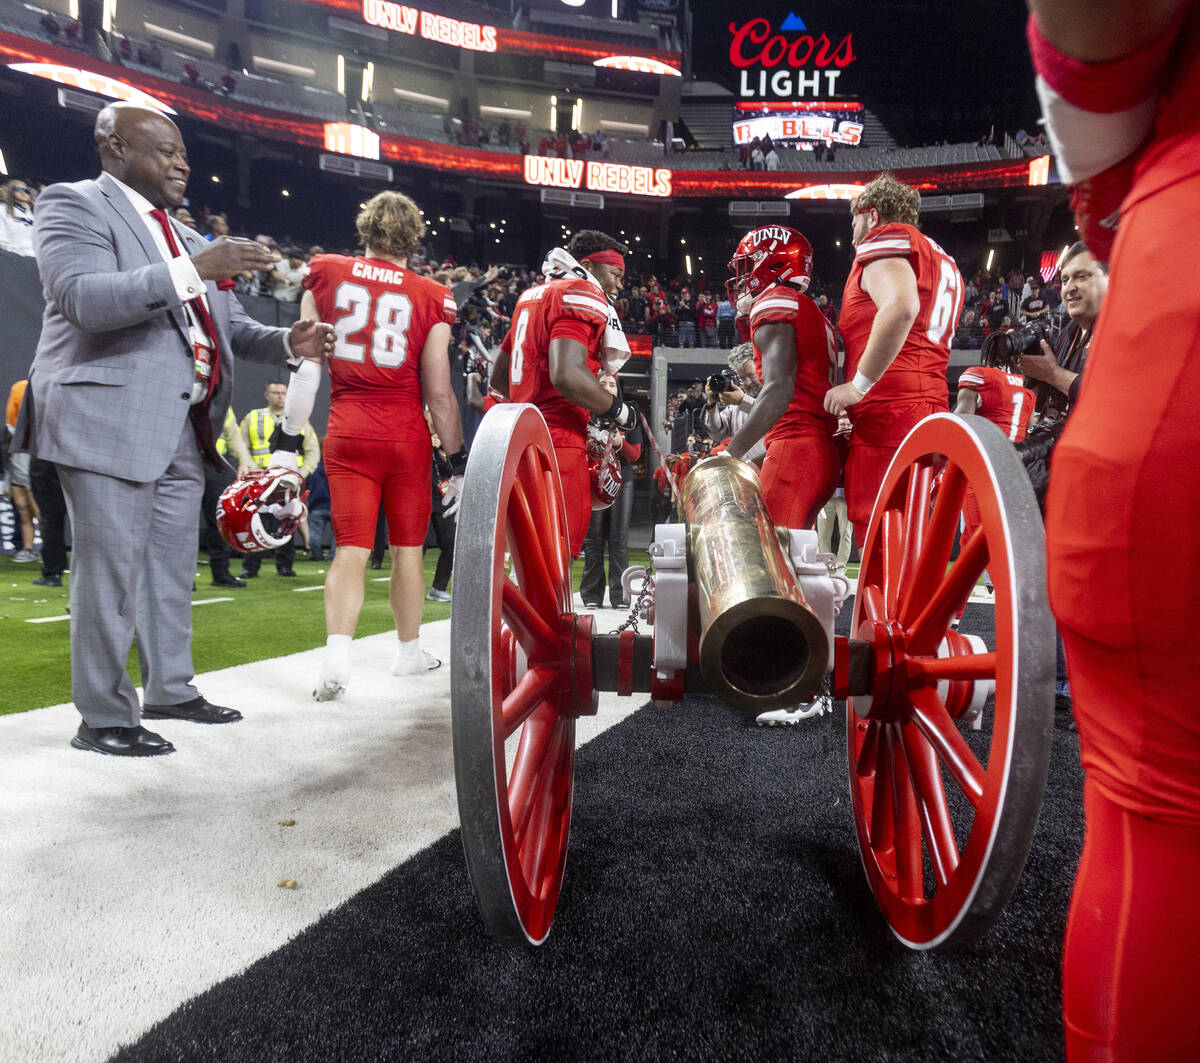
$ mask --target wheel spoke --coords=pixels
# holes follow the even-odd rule
[[[909,771],[934,872],[939,888],[946,885],[959,863],[959,854],[947,803],[938,769],[936,755],[917,727],[910,722],[902,727],[901,734]]]
[[[905,602],[910,595],[910,590],[924,538],[929,514],[929,498],[933,474],[931,458],[925,458],[910,468],[903,519],[903,537],[902,560],[898,583],[899,590],[898,607],[902,615]]]
[[[525,674],[512,692],[503,699],[502,722],[504,738],[509,738],[556,686],[559,680],[559,676],[555,669],[543,666],[535,666]]]
[[[556,585],[545,557],[542,533],[534,518],[526,492],[519,480],[514,480],[508,506],[508,538],[519,585],[542,615],[558,614]]]
[[[924,896],[921,822],[906,760],[901,747],[900,724],[888,724],[894,793],[895,827],[894,835],[897,893],[907,900],[922,900]]]
[[[544,621],[530,601],[512,581],[506,578],[502,587],[501,613],[503,621],[507,623],[517,641],[525,650],[528,657],[533,660],[539,649],[541,657],[556,656],[557,637],[549,625]]]
[[[542,891],[542,882],[550,841],[554,836],[551,826],[555,805],[557,774],[553,769],[558,764],[565,733],[565,720],[559,717],[552,730],[541,771],[538,776],[536,793],[532,802],[533,810],[529,823],[529,828],[519,840],[519,857],[531,894],[540,895]]]
[[[967,744],[936,692],[930,686],[911,690],[912,721],[926,738],[956,783],[974,807],[978,808],[982,800],[986,772]]]
[[[935,680],[966,680],[995,679],[997,663],[995,651],[957,656],[933,658],[910,658],[906,661],[909,686],[923,685]]]
[[[540,551],[546,560],[553,586],[562,586],[564,573],[558,535],[559,529],[550,470],[542,465],[535,449],[529,448],[522,457],[523,473],[519,477],[523,493],[528,503],[535,526],[542,530],[539,537]]]
[[[881,854],[894,845],[893,782],[894,758],[886,723],[879,726],[881,732],[877,745],[876,765],[872,790],[870,841],[872,849]]]
[[[945,574],[959,520],[966,483],[963,473],[955,464],[947,463],[942,477],[919,557],[911,580],[907,582],[901,606],[900,620],[907,625],[928,595],[924,592],[938,583]]]
[[[880,723],[873,721],[867,721],[864,738],[857,757],[855,771],[857,776],[861,778],[869,777],[875,774],[879,745]]]
[[[925,607],[908,630],[908,652],[915,655],[928,655],[935,652],[951,622],[961,611],[978,579],[988,565],[988,548],[985,536],[975,535],[968,542],[927,601]]]
[[[875,584],[863,586],[860,582],[859,592],[862,596],[864,612],[867,618],[873,621],[879,621],[885,618],[883,595]]]
[[[885,609],[887,617],[896,617],[901,573],[903,565],[904,538],[903,529],[903,516],[897,509],[887,509],[884,514],[882,528],[882,583]]]
[[[531,797],[537,777],[544,762],[549,741],[558,716],[553,706],[547,702],[543,702],[542,706],[529,717],[522,732],[508,785],[508,800],[514,836],[519,838],[527,825],[532,808]]]

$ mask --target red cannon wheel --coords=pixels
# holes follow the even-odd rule
[[[1004,433],[982,418],[939,414],[922,421],[903,442],[885,475],[866,536],[853,615],[854,637],[873,643],[875,659],[872,693],[851,698],[847,712],[849,780],[861,857],[872,890],[897,938],[916,950],[966,945],[986,931],[1011,895],[1027,858],[1045,782],[1053,721],[1054,627],[1045,598],[1045,544],[1040,514],[1022,464]],[[995,638],[990,650],[950,628],[986,569],[995,589]],[[973,698],[968,686],[994,682],[994,698],[977,731],[968,728]],[[950,559],[968,488],[978,506],[979,524]]]
[[[464,849],[477,905],[490,933],[503,943],[540,944],[549,933],[562,883],[571,817],[576,716],[596,707],[590,672],[591,617],[573,615],[565,513],[558,468],[546,424],[533,406],[504,404],[488,412],[474,438],[458,519],[454,563],[457,574],[451,624],[452,661],[451,692],[455,776]]]

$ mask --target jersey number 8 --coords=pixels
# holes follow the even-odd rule
[[[407,295],[391,291],[380,294],[374,306],[371,352],[372,361],[381,368],[397,368],[405,362],[407,353],[407,332],[412,318],[412,303]],[[338,337],[333,357],[359,363],[364,362],[366,350],[365,344],[353,343],[348,338],[362,331],[372,317],[372,294],[365,286],[343,281],[336,289],[334,303],[336,309],[349,311],[333,324]]]

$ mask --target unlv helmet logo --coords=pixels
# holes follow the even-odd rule
[[[728,266],[733,275],[730,283],[737,292],[756,296],[773,284],[788,283],[806,292],[812,277],[812,246],[798,230],[783,226],[765,226],[748,232],[740,241]]]

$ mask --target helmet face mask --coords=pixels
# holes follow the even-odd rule
[[[728,265],[733,277],[727,282],[727,291],[731,293],[731,301],[736,302],[732,295],[757,297],[771,285],[787,283],[805,292],[811,282],[813,257],[811,244],[799,231],[785,226],[765,226],[749,231],[739,242]]]
[[[230,547],[241,553],[260,553],[281,547],[287,543],[307,514],[305,500],[308,494],[302,476],[294,470],[276,466],[266,469],[256,469],[239,477],[221,493],[217,506],[217,524],[219,532]]]

